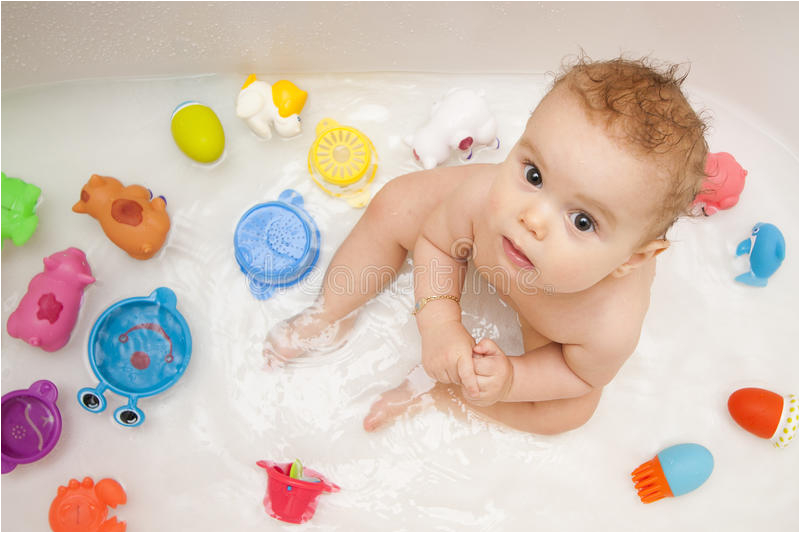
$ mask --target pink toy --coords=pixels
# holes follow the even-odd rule
[[[705,173],[707,177],[699,194],[698,194],[691,206],[696,209],[701,209],[704,215],[709,216],[723,209],[728,209],[735,206],[744,187],[747,171],[741,167],[731,154],[724,152],[709,153],[706,160]]]
[[[12,337],[19,338],[33,346],[37,346],[48,352],[56,351],[67,343],[78,317],[84,288],[95,281],[85,255],[81,250],[72,247],[42,259],[45,267],[43,272],[36,275],[28,285],[28,290],[16,309],[10,316],[7,323],[7,331]]]
[[[268,486],[266,495],[263,501],[267,513],[274,518],[290,523],[301,524],[312,518],[316,510],[318,497],[324,492],[330,493],[340,491],[339,486],[327,480],[319,473],[309,469],[305,469],[305,473],[309,476],[302,479],[291,478],[291,471],[292,463],[278,463],[263,460],[257,462],[257,465],[265,469],[268,476]]]

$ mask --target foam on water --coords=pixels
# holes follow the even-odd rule
[[[798,445],[780,451],[735,426],[725,407],[728,394],[742,386],[760,386],[782,393],[798,392],[798,179],[798,157],[712,95],[691,91],[696,107],[712,111],[711,150],[732,152],[750,174],[739,206],[706,219],[680,222],[671,232],[672,248],[660,257],[651,306],[637,350],[606,391],[593,419],[577,431],[546,437],[523,434],[468,416],[453,416],[430,407],[375,434],[364,433],[361,422],[378,393],[399,384],[419,360],[420,342],[411,312],[413,292],[409,262],[393,286],[366,305],[344,349],[277,370],[265,371],[261,348],[268,329],[313,303],[330,259],[361,213],[318,189],[307,174],[306,159],[316,123],[326,116],[356,127],[372,138],[380,160],[374,191],[394,177],[418,169],[402,139],[427,119],[432,102],[453,87],[482,88],[499,124],[500,150],[478,152],[475,162],[500,162],[513,144],[546,87],[545,76],[379,74],[294,76],[291,80],[309,93],[300,137],[259,141],[234,114],[235,98],[244,78],[228,76],[75,82],[2,93],[2,166],[5,173],[42,187],[38,231],[23,248],[7,242],[2,252],[2,317],[4,325],[45,256],[74,245],[85,251],[98,282],[88,287],[79,319],[68,346],[50,355],[2,333],[2,393],[25,387],[42,378],[57,383],[64,430],[55,451],[39,463],[21,466],[2,480],[2,530],[43,530],[57,486],[74,477],[114,477],[127,489],[128,503],[112,512],[135,530],[258,530],[295,528],[269,518],[261,505],[267,481],[256,460],[291,461],[296,457],[342,487],[340,494],[322,496],[316,515],[304,529],[389,530],[503,530],[798,529]],[[108,393],[109,408],[100,415],[86,412],[76,403],[78,389],[96,384],[85,353],[90,329],[102,311],[121,298],[146,295],[161,285],[173,289],[194,337],[192,359],[183,379],[165,393],[139,402],[148,419],[139,429],[119,428],[110,415],[124,400]],[[252,297],[233,255],[233,232],[240,215],[257,203],[274,200],[286,187],[298,190],[323,233],[320,260],[306,281],[261,303]],[[114,176],[126,184],[138,183],[167,198],[172,227],[165,247],[151,261],[135,261],[108,240],[95,220],[70,210],[91,173]],[[681,442],[700,442],[715,454],[715,470],[706,485],[689,495],[644,507],[637,498],[628,474],[663,448]],[[192,98],[215,109],[228,138],[222,162],[209,166],[195,164],[178,151],[169,132],[169,117],[175,105]],[[490,336],[509,354],[522,352],[517,318],[484,283],[469,276],[463,306],[465,323],[476,338]],[[734,284],[733,278],[747,268],[744,258],[734,258],[735,246],[758,220],[777,224],[787,239],[787,259],[763,290]]]

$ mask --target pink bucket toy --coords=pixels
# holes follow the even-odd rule
[[[324,492],[338,492],[340,487],[328,481],[320,474],[310,469],[305,469],[305,474],[310,478],[298,479],[290,477],[290,469],[293,463],[278,463],[263,460],[257,462],[257,465],[265,469],[268,476],[268,482],[267,493],[263,501],[265,509],[270,516],[285,522],[300,524],[310,520],[316,511],[318,496]],[[305,479],[313,479],[316,481],[309,481]]]

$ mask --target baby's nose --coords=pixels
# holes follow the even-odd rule
[[[539,240],[543,239],[547,234],[547,230],[546,217],[541,209],[529,208],[522,211],[519,217],[519,222]]]

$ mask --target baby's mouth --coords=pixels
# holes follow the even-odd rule
[[[533,264],[522,251],[515,247],[513,243],[505,236],[503,238],[503,248],[510,261],[521,268],[534,268]]]

